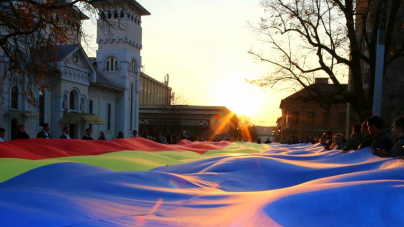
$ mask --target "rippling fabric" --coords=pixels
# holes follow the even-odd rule
[[[368,148],[346,154],[334,150],[325,151],[319,145],[261,145],[249,143],[183,143],[179,145],[162,145],[140,139],[129,139],[103,143],[85,143],[75,140],[59,145],[59,140],[41,140],[41,151],[32,146],[37,140],[9,142],[10,147],[18,147],[19,154],[11,148],[3,149],[7,144],[0,146],[0,164],[0,226],[279,226],[404,226],[404,162],[399,159],[375,157]]]

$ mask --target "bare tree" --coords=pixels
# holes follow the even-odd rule
[[[248,52],[260,61],[269,63],[275,67],[274,71],[262,79],[249,81],[257,85],[273,87],[279,83],[286,82],[289,86],[305,88],[314,83],[314,77],[329,77],[335,89],[352,107],[362,121],[370,115],[373,101],[374,79],[376,60],[377,30],[380,23],[384,23],[384,18],[380,17],[381,1],[369,0],[281,0],[262,0],[261,4],[267,15],[261,19],[258,26],[251,25],[252,29],[258,34],[263,42],[269,44],[271,51],[267,56],[258,51],[251,50]],[[394,47],[390,44],[394,41],[394,34],[401,26],[397,24],[398,11],[402,0],[392,0],[388,6],[386,33],[386,66],[398,59],[403,57],[404,51],[404,40],[398,40],[399,44]],[[327,96],[318,89],[311,89],[307,97],[319,102],[324,102],[332,97]],[[349,73],[350,89],[340,83]],[[364,88],[364,81],[368,77],[369,88]]]

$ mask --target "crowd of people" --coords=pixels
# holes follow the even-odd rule
[[[194,136],[189,136],[186,132],[181,134],[175,135],[166,134],[164,135],[160,134],[159,136],[150,136],[148,132],[146,131],[142,133],[142,137],[146,139],[151,140],[155,142],[166,144],[177,144],[180,140],[185,139],[193,142],[196,141],[206,141],[208,138],[198,138]],[[12,140],[19,139],[30,139],[30,136],[26,132],[25,125],[21,124],[17,126],[16,134],[12,136]],[[50,126],[47,122],[42,125],[42,130],[37,134],[36,138],[52,139],[50,131]],[[84,140],[96,140],[92,136],[93,131],[89,128],[85,129],[85,133],[81,139]],[[63,127],[63,134],[58,138],[63,139],[71,139],[70,134],[70,127]],[[5,141],[4,137],[5,137],[6,130],[4,128],[0,128],[0,143]],[[101,140],[106,141],[105,131],[101,131],[97,140]],[[121,131],[119,131],[116,139],[124,139],[124,133]],[[134,137],[138,137],[138,131],[133,129],[132,135]],[[219,141],[219,137],[216,137],[211,140],[214,141]]]
[[[25,125],[21,124],[17,126],[16,134],[12,136],[12,140],[19,139],[30,139],[30,137],[26,132],[26,130]],[[52,139],[52,137],[50,131],[50,126],[47,122],[42,125],[42,129],[41,131],[37,133],[36,138],[51,139]],[[84,136],[83,134],[82,140],[94,140],[92,136],[92,131],[90,128],[86,128]],[[58,138],[63,139],[71,139],[70,134],[70,128],[68,127],[64,127],[63,130],[63,134]],[[5,137],[6,130],[4,128],[0,128],[0,142],[4,142],[5,141],[4,137]],[[106,140],[105,134],[102,130],[97,140]],[[118,136],[115,138],[119,139],[123,139],[125,134],[121,131],[119,131]],[[133,130],[133,136],[137,138],[137,130]]]
[[[325,132],[318,138],[311,136],[309,138],[306,142],[314,144],[319,143],[324,146],[325,149],[329,150],[333,149],[340,150],[346,153],[351,150],[357,150],[368,147],[371,147],[374,154],[382,157],[391,157],[404,156],[404,117],[400,117],[395,120],[392,127],[391,134],[384,129],[384,120],[379,116],[374,116],[369,118],[361,124],[356,124],[352,126],[352,131],[348,140],[345,139],[343,134],[339,133]],[[177,136],[163,135],[153,138],[150,137],[147,131],[142,134],[143,138],[153,140],[156,142],[167,144],[175,144],[182,139],[197,141],[198,139],[189,138],[186,133]],[[48,123],[44,123],[41,131],[37,133],[36,139],[37,138],[51,139],[50,126]],[[30,139],[30,136],[26,133],[24,124],[17,125],[17,131],[13,138],[14,139]],[[304,141],[299,137],[291,135],[287,142],[289,144],[304,143]],[[58,138],[63,139],[70,139],[70,131],[69,127],[63,127],[63,134]],[[82,138],[82,140],[94,140],[92,136],[92,131],[89,127]],[[6,132],[5,128],[0,128],[0,142],[5,141],[4,137]],[[105,134],[102,130],[97,140],[106,140]],[[120,139],[124,139],[124,134],[121,130],[115,138]],[[137,137],[138,133],[137,130],[133,130],[133,137]],[[272,142],[268,139],[264,142],[268,144]],[[217,137],[212,141],[220,141]],[[261,139],[259,139],[255,142],[261,143]]]
[[[353,125],[351,134],[348,140],[345,140],[343,135],[340,133],[333,134],[332,132],[325,132],[318,141],[327,150],[335,149],[340,150],[346,153],[351,150],[359,150],[368,147],[372,148],[372,152],[376,155],[382,157],[393,157],[404,156],[404,117],[400,117],[395,120],[392,127],[391,133],[390,133],[384,129],[384,120],[379,116],[374,116],[369,118],[361,124],[357,124]]]

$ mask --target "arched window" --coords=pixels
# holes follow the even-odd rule
[[[117,71],[118,69],[118,60],[114,57],[109,57],[108,59],[107,57],[106,64],[106,71]]]
[[[44,91],[40,91],[39,94],[39,126],[42,126],[44,124],[45,120],[45,93]]]
[[[134,85],[132,82],[131,86],[130,95],[131,95],[130,102],[130,131],[132,131],[133,125],[133,107],[134,101],[133,96],[134,98]]]
[[[111,130],[111,105],[109,102],[107,109],[107,130]]]
[[[68,108],[68,101],[67,94],[65,94],[63,95],[63,99],[62,108],[65,110],[69,109]]]
[[[13,86],[11,90],[11,108],[16,109],[18,109],[19,101],[18,103],[19,95],[19,91],[17,86]]]
[[[120,18],[124,18],[124,11],[122,9],[120,12]]]
[[[74,91],[71,91],[70,93],[69,104],[70,110],[76,110],[76,96]]]
[[[132,59],[132,66],[131,64],[132,68],[131,69],[132,73],[137,75],[138,73],[138,69],[137,65],[136,60]]]
[[[80,103],[80,110],[81,112],[85,112],[86,108],[85,103],[86,105],[85,100],[84,98],[81,98]]]

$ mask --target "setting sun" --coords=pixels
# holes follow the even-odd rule
[[[265,94],[255,87],[250,85],[246,81],[241,78],[243,77],[238,75],[236,76],[232,75],[227,77],[222,78],[218,84],[227,84],[224,90],[222,86],[219,88],[215,89],[215,97],[217,97],[217,102],[228,107],[232,111],[239,115],[245,115],[251,117],[259,112],[264,103],[265,99]],[[231,79],[235,77],[237,79]]]

